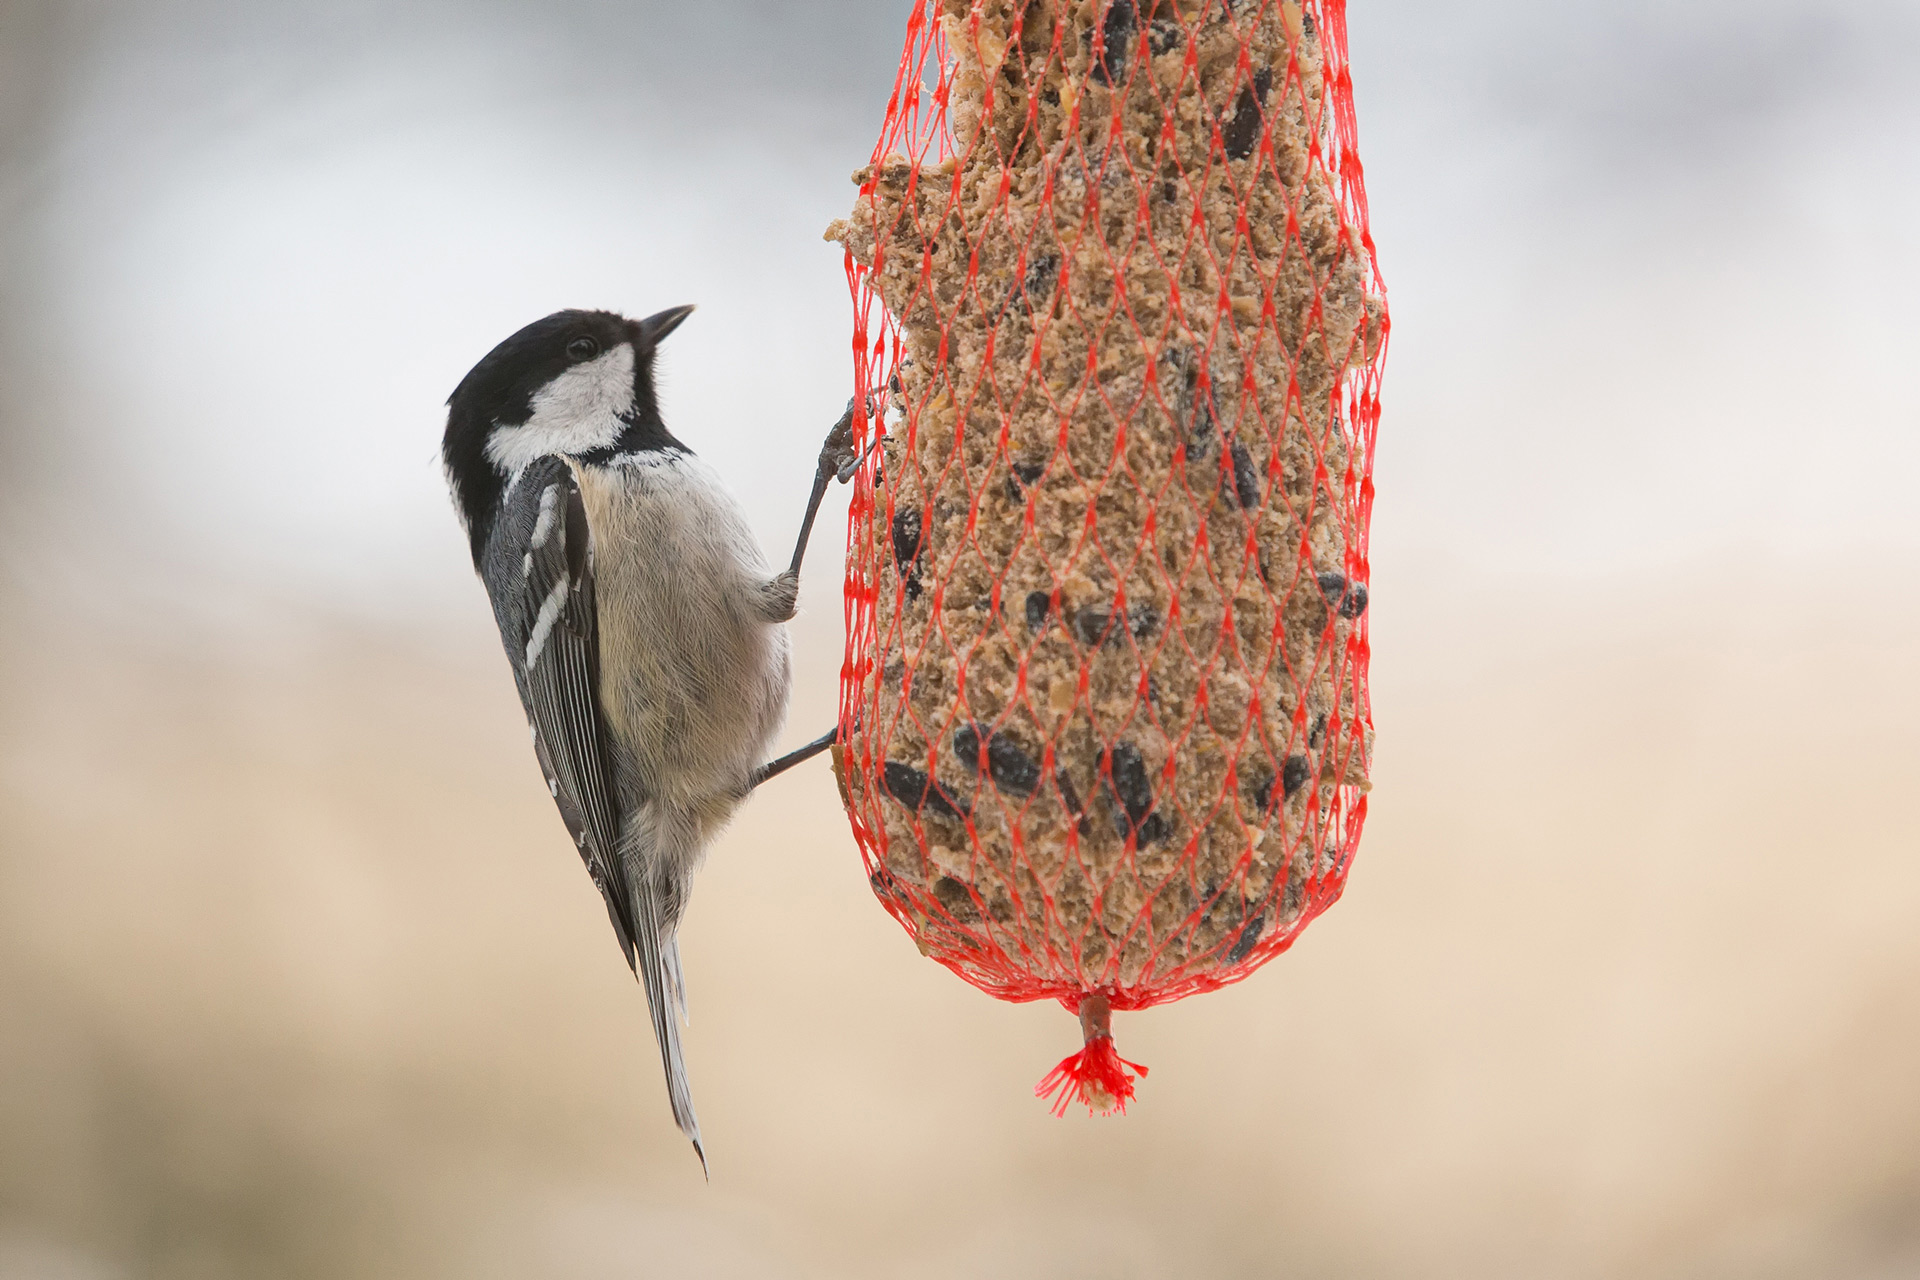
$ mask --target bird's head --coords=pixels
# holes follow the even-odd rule
[[[680,447],[661,422],[652,378],[656,346],[694,310],[681,305],[637,321],[606,311],[565,310],[530,324],[499,344],[468,373],[451,395],[442,455],[459,512],[466,526],[477,564],[500,501],[513,476],[537,458],[554,454],[576,456]]]

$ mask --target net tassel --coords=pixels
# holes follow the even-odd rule
[[[1096,992],[1083,998],[1079,1012],[1085,1047],[1061,1061],[1036,1085],[1035,1095],[1049,1100],[1051,1112],[1062,1117],[1074,1100],[1084,1103],[1091,1114],[1125,1113],[1126,1103],[1134,1097],[1134,1078],[1148,1075],[1147,1067],[1118,1057],[1110,1029],[1111,1008],[1107,996]]]

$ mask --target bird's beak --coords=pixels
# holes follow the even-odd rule
[[[639,323],[641,331],[651,345],[656,345],[678,327],[696,308],[690,304],[664,310],[646,318]]]

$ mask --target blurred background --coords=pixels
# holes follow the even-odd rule
[[[447,391],[497,339],[559,306],[701,307],[663,350],[667,420],[734,481],[770,547],[792,538],[815,450],[850,386],[846,286],[823,226],[849,208],[891,85],[907,8],[900,0],[682,4],[651,0],[0,0],[0,1278],[15,1280],[196,1280],[201,1277],[1608,1277],[1890,1280],[1920,1273],[1920,334],[1920,13],[1909,2],[1354,0],[1351,25],[1362,157],[1393,308],[1374,535],[1376,792],[1348,895],[1283,958],[1233,989],[1119,1020],[1120,1049],[1153,1069],[1125,1120],[1052,1119],[1029,1089],[1079,1038],[1058,1006],[1001,1006],[924,960],[871,900],[823,763],[770,786],[716,848],[685,929],[693,1075],[714,1168],[710,1186],[668,1119],[642,1004],[549,801],[434,461]],[[832,520],[804,584],[792,743],[830,723],[841,634]]]

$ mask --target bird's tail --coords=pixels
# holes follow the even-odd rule
[[[682,1051],[679,1014],[684,1017],[684,989],[676,937],[672,934],[676,923],[663,917],[664,896],[650,878],[642,878],[636,888],[635,919],[636,931],[637,973],[645,991],[653,1026],[662,1059],[673,1116],[680,1130],[692,1143],[706,1173],[707,1166]]]

